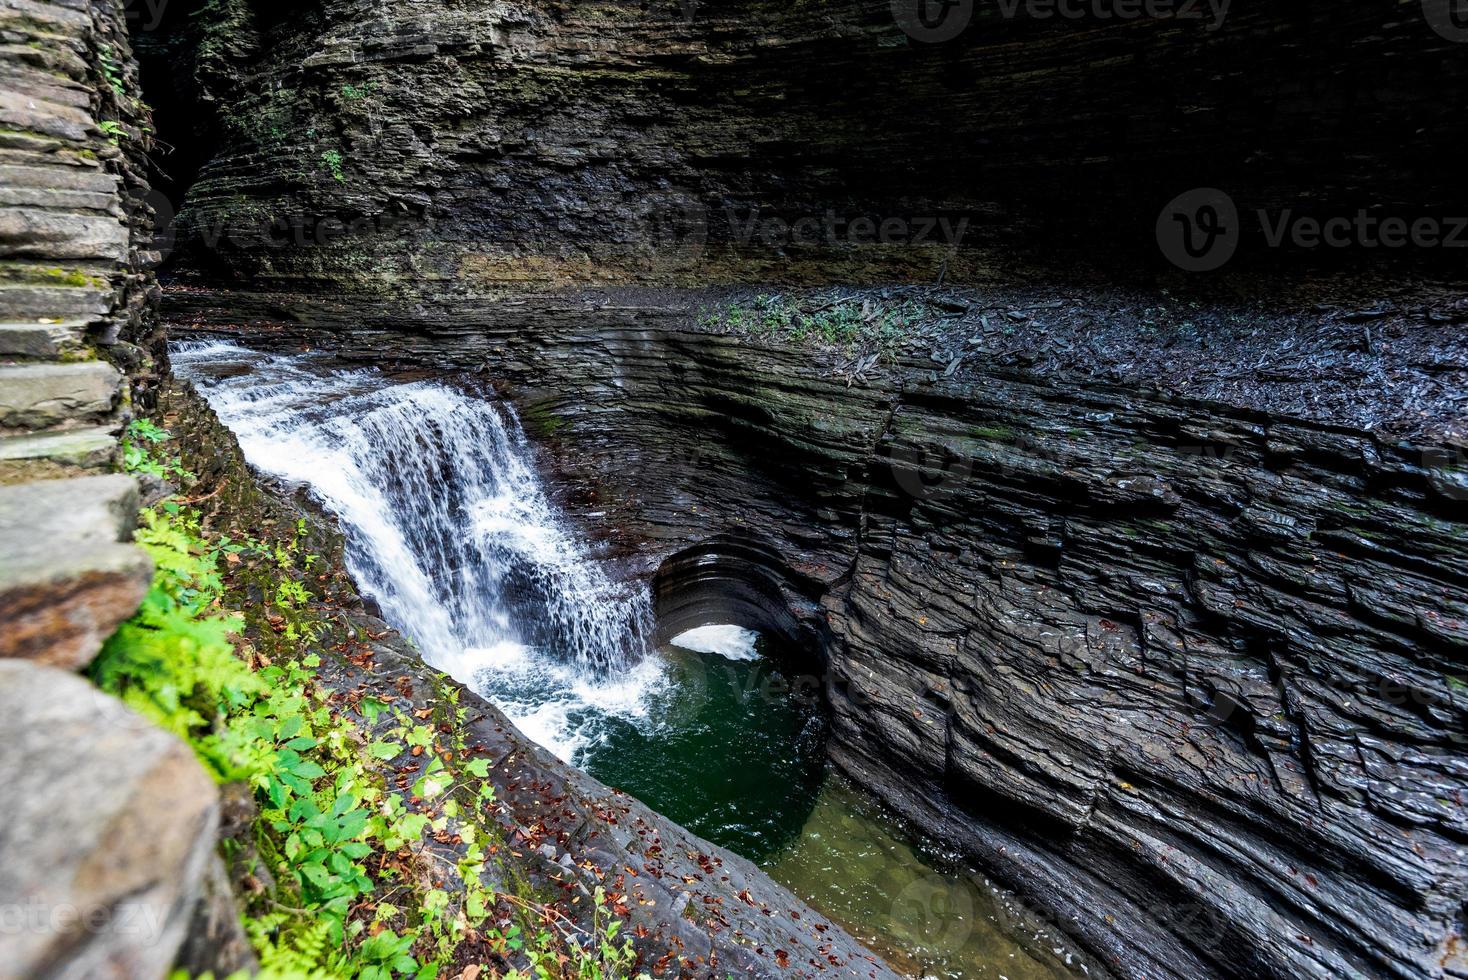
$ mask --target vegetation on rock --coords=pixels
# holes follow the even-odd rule
[[[119,629],[90,669],[94,681],[158,724],[184,738],[220,781],[245,784],[257,810],[248,837],[224,841],[225,854],[243,882],[244,924],[267,979],[435,977],[477,967],[506,978],[618,978],[630,975],[635,957],[601,888],[594,891],[594,929],[588,934],[526,889],[495,890],[487,881],[514,882],[516,876],[497,866],[504,843],[483,811],[495,801],[487,760],[466,754],[457,687],[444,683],[432,713],[404,711],[385,700],[331,688],[321,674],[324,659],[358,650],[366,637],[311,587],[331,578],[310,546],[318,532],[304,518],[277,531],[219,533],[187,499],[169,498],[144,511],[137,539],[156,561],[156,579],[138,614]],[[130,426],[126,463],[131,472],[193,480],[177,459],[157,456],[169,434],[154,423],[140,419]],[[451,831],[465,845],[447,888],[442,868],[423,858],[425,839]],[[468,939],[496,954],[486,962],[466,959],[459,948]],[[429,757],[406,786],[395,762]]]

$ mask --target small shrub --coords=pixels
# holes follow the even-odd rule
[[[342,154],[337,150],[331,149],[324,151],[321,155],[321,161],[331,175],[337,182],[345,183],[345,178],[342,167],[343,161]]]

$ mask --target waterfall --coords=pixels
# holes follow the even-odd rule
[[[557,513],[530,462],[530,448],[509,406],[433,381],[398,382],[374,369],[342,370],[318,354],[273,355],[212,341],[174,345],[171,355],[177,375],[192,381],[236,437],[250,465],[284,483],[302,485],[341,523],[349,569],[362,592],[377,601],[385,619],[416,643],[426,661],[497,702],[527,733],[569,759],[593,738],[596,715],[638,716],[661,671],[654,658],[645,658],[651,608],[646,588],[614,584],[586,554]]]

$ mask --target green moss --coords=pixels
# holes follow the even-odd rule
[[[1015,441],[1016,434],[1013,429],[1003,426],[980,426],[969,429],[969,434],[974,437],[991,441],[1010,442]]]
[[[550,407],[551,402],[543,401],[530,404],[522,410],[522,421],[526,428],[534,435],[541,438],[553,438],[564,427],[568,424],[568,420],[552,411]]]
[[[100,277],[90,275],[79,269],[30,265],[18,263],[8,263],[0,266],[0,281],[9,284],[74,287],[90,287],[99,288],[106,286],[106,281]]]
[[[62,363],[74,363],[91,361],[97,359],[97,351],[93,347],[86,345],[64,348],[59,354],[58,361]]]

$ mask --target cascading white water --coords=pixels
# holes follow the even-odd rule
[[[427,661],[498,703],[526,733],[568,759],[596,738],[596,721],[608,715],[634,719],[645,714],[646,697],[662,678],[662,664],[645,654],[651,605],[645,588],[624,588],[611,582],[568,534],[528,461],[529,447],[509,408],[432,381],[397,383],[375,369],[333,370],[320,355],[269,355],[221,342],[179,344],[171,351],[176,374],[193,382],[237,438],[250,465],[279,480],[304,485],[339,520],[347,538],[348,565],[361,590],[375,599],[389,622],[415,641]]]
[[[993,920],[975,878],[942,874],[845,796],[820,789],[824,721],[760,648],[760,634],[735,624],[708,624],[682,633],[664,651],[646,651],[651,607],[645,589],[622,588],[609,581],[560,520],[529,462],[529,448],[509,408],[433,381],[399,382],[375,370],[334,370],[326,357],[270,355],[219,342],[177,345],[172,352],[175,373],[194,382],[238,440],[250,464],[279,481],[306,486],[338,519],[348,539],[347,560],[361,590],[375,598],[389,622],[416,641],[426,660],[495,702],[525,734],[613,785],[622,786],[704,836],[766,862],[780,880],[888,948],[917,951],[950,976],[1049,976],[1019,947],[981,930],[973,947],[936,947],[929,941],[934,922],[948,943],[954,924]],[[958,915],[934,915],[927,903],[915,923],[892,913],[892,887],[907,895],[916,884]]]

